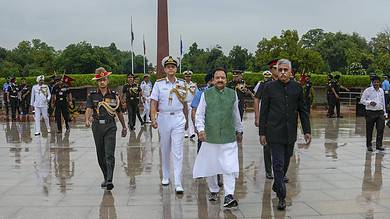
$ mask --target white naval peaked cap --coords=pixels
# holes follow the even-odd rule
[[[162,59],[162,63],[161,63],[163,67],[164,67],[169,64],[176,65],[174,66],[178,67],[178,61],[171,56],[168,56]]]
[[[41,75],[37,77],[36,80],[38,82],[42,80],[43,82],[44,80],[44,75]]]
[[[187,70],[182,73],[185,75],[191,75],[194,73],[192,71],[188,70]]]

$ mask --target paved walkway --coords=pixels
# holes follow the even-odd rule
[[[236,185],[236,196],[239,201],[239,209],[232,211],[223,211],[221,202],[213,205],[207,201],[207,186],[204,180],[192,180],[192,168],[196,153],[196,143],[186,139],[184,162],[184,196],[176,196],[172,187],[163,188],[160,184],[161,172],[160,156],[157,132],[149,127],[139,127],[126,138],[120,138],[119,131],[116,152],[115,187],[111,194],[100,189],[101,175],[97,162],[91,130],[84,127],[81,122],[72,125],[70,135],[45,133],[40,137],[33,136],[33,123],[0,122],[0,218],[168,218],[331,218],[390,218],[390,156],[387,151],[379,153],[367,153],[365,149],[365,123],[364,118],[349,117],[341,119],[328,119],[321,115],[316,115],[312,120],[313,143],[309,146],[302,144],[304,136],[300,135],[288,174],[291,182],[287,185],[287,210],[283,212],[276,210],[277,199],[271,189],[272,181],[265,179],[262,149],[258,142],[257,129],[253,126],[254,113],[247,113],[244,119],[245,132],[243,144],[239,151],[240,161],[240,175]],[[386,127],[384,145],[389,148],[389,129]]]

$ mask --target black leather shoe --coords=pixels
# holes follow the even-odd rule
[[[279,210],[285,210],[286,208],[286,203],[284,199],[283,199],[279,200],[279,202],[277,208]]]
[[[373,150],[372,146],[368,146],[367,149],[369,152],[372,152]]]
[[[380,147],[376,147],[376,149],[380,151],[384,151],[386,149],[381,146]]]
[[[107,187],[106,181],[103,181],[101,184],[101,188],[106,188],[106,185]]]
[[[266,173],[266,178],[269,179],[273,179],[274,178],[272,174],[273,173]]]
[[[111,182],[107,182],[106,185],[106,189],[109,191],[113,189],[114,187],[113,183]]]
[[[236,199],[234,199],[233,195],[230,194],[226,196],[225,195],[224,202],[223,206],[226,208],[230,208],[237,207],[238,205],[238,203]]]
[[[289,183],[289,179],[286,175],[283,179],[283,180],[285,183]]]

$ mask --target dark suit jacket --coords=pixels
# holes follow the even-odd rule
[[[297,140],[297,130],[298,112],[300,119],[304,134],[311,133],[309,115],[303,97],[303,90],[299,83],[291,81],[285,84],[278,80],[276,80],[265,84],[262,96],[260,113],[259,132],[260,135],[266,135],[267,141],[269,143],[292,144]]]

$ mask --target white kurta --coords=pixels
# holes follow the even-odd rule
[[[238,155],[238,146],[236,141],[230,143],[222,144],[213,144],[207,142],[207,135],[206,137],[206,142],[202,142],[202,145],[198,154],[195,161],[193,172],[193,178],[213,176],[219,174],[232,174],[236,177],[238,177],[239,168]],[[197,109],[195,120],[195,126],[199,132],[205,130],[205,114],[207,105],[205,99],[204,94],[202,94],[199,105]],[[234,119],[235,129],[238,132],[242,132],[243,128],[240,117],[238,106],[238,99],[236,95],[236,100],[233,107],[232,112],[232,119]]]

